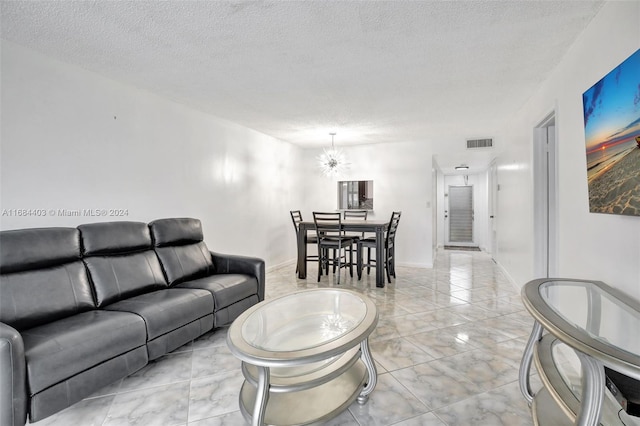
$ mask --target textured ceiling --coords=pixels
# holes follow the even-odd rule
[[[461,148],[466,138],[493,136],[501,122],[523,104],[564,55],[570,45],[603,5],[598,1],[315,1],[2,1],[2,38],[152,92],[300,146],[325,146],[330,142],[329,131],[337,131],[336,145],[404,141],[460,141]]]

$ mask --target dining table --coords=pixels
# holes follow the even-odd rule
[[[341,225],[342,230],[347,232],[368,233],[375,233],[376,241],[375,259],[377,267],[375,268],[376,272],[376,287],[382,288],[385,287],[384,271],[385,257],[385,232],[390,224],[389,220],[342,220]],[[312,221],[303,221],[299,223],[298,242],[297,241],[298,253],[297,259],[298,265],[298,277],[305,280],[307,271],[307,264],[306,260],[307,254],[307,247],[306,238],[308,232],[316,233],[316,224]]]

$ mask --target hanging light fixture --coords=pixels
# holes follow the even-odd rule
[[[342,173],[348,164],[341,150],[335,150],[334,139],[336,132],[330,133],[332,143],[330,150],[324,149],[322,154],[318,158],[320,168],[324,175],[334,177]]]

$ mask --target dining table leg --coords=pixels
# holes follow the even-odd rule
[[[385,274],[384,243],[384,227],[377,227],[376,231],[376,287],[383,288],[385,285],[384,278]]]
[[[299,227],[297,238],[297,246],[298,278],[305,279],[306,277],[307,261],[306,263],[307,251],[307,247],[306,240],[307,230],[305,226],[301,223]]]

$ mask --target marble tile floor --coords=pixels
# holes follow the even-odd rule
[[[533,323],[521,303],[518,289],[509,281],[485,252],[439,251],[433,269],[397,267],[397,278],[382,289],[375,287],[374,272],[360,281],[343,271],[339,286],[365,294],[377,304],[380,318],[378,326],[370,338],[370,346],[378,368],[378,384],[366,405],[355,404],[326,425],[357,426],[391,425],[402,426],[456,426],[460,425],[505,426],[533,426],[528,407],[520,393],[517,381],[520,358]],[[34,424],[41,426],[77,425],[206,426],[238,426],[246,424],[238,409],[238,392],[243,381],[239,361],[230,354],[225,343],[227,327],[211,332],[148,365],[133,375],[106,387],[90,397],[61,412]],[[316,266],[309,264],[308,279],[297,279],[294,264],[267,273],[266,299],[305,289],[337,286],[332,275],[316,283]],[[541,386],[534,373],[532,380],[534,388]]]

